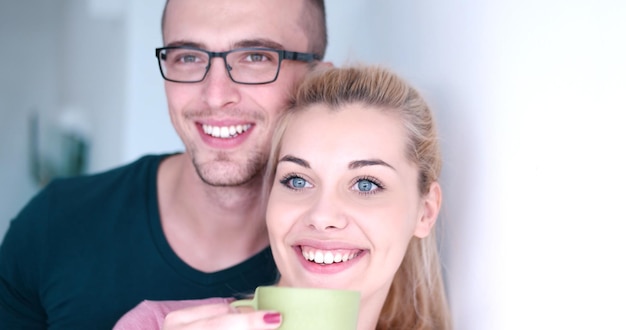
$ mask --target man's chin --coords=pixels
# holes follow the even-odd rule
[[[204,159],[198,158],[199,155],[194,154],[192,157],[192,162],[197,174],[201,181],[210,186],[221,187],[240,187],[254,183],[255,181],[262,182],[264,166],[267,160],[261,153],[252,153],[247,160],[240,159],[238,160],[232,158],[227,155],[221,154],[216,155],[215,158]]]
[[[251,183],[255,178],[259,177],[258,171],[247,171],[240,169],[236,169],[231,166],[228,169],[218,165],[208,165],[201,168],[196,167],[196,171],[201,181],[210,186],[219,187],[240,187]]]

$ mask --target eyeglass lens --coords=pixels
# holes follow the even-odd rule
[[[262,83],[274,81],[277,75],[280,63],[280,58],[279,53],[271,50],[249,49],[239,49],[227,53],[225,57],[226,67],[230,76],[233,81],[241,83]],[[182,82],[197,82],[203,80],[210,66],[210,57],[208,53],[198,50],[182,48],[175,48],[162,50],[159,57],[161,69],[165,79]]]

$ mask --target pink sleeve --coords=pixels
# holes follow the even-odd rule
[[[229,303],[233,299],[223,298],[207,298],[209,299],[169,301],[155,301],[145,300],[122,316],[115,325],[113,330],[135,330],[139,329],[144,330],[158,330],[162,327],[165,316],[172,311],[194,306],[210,304]]]

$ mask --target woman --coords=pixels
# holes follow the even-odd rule
[[[330,68],[306,78],[294,97],[291,109],[281,118],[274,136],[266,180],[269,191],[267,210],[267,224],[273,255],[281,274],[277,286],[318,287],[358,290],[362,293],[358,329],[451,329],[435,236],[433,231],[441,203],[441,190],[438,183],[441,161],[434,120],[431,112],[416,90],[390,71],[375,67]],[[170,310],[179,309],[166,316],[164,329],[190,329],[197,325],[232,328],[245,324],[248,328],[273,329],[280,325],[280,316],[272,312],[234,313],[225,301],[196,302],[202,305],[184,309],[172,304],[161,311],[164,316]],[[155,304],[143,308],[155,310]]]

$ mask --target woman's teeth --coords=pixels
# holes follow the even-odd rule
[[[203,130],[205,134],[210,135],[217,138],[232,138],[248,130],[251,126],[251,124],[244,125],[219,126],[202,125]]]
[[[318,264],[330,264],[334,263],[345,262],[354,258],[358,253],[354,251],[350,252],[337,252],[317,250],[310,250],[302,249],[302,254],[305,259],[314,262]]]

